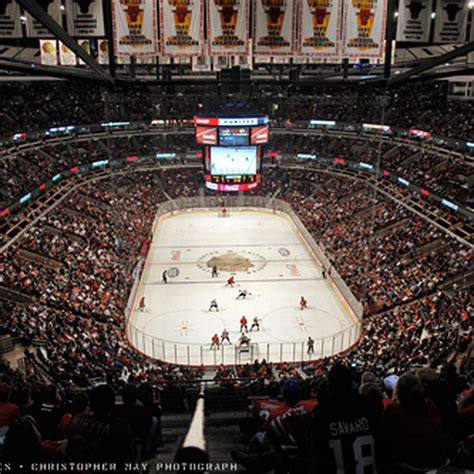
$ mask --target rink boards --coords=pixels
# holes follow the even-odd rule
[[[287,215],[262,209],[233,209],[228,217],[219,216],[217,210],[194,209],[160,217],[155,226],[153,239],[136,294],[127,329],[129,341],[141,352],[151,357],[179,364],[200,365],[235,364],[263,358],[276,362],[314,359],[345,350],[357,340],[359,327],[348,306],[328,281],[322,278],[321,269],[314,255]],[[259,320],[261,330],[249,333],[251,341],[250,347],[238,347],[240,319],[244,314],[251,325],[255,315]],[[225,327],[229,331],[232,344],[210,349],[211,338],[215,334],[220,335]],[[217,299],[220,312],[208,312],[211,299]],[[241,288],[247,290],[250,295],[244,300],[235,300]],[[308,354],[307,340],[310,335],[315,341],[314,352]],[[308,308],[302,311],[298,305],[302,295],[308,300]],[[233,288],[226,286],[226,281],[233,274],[237,285]],[[138,310],[138,301],[144,295],[146,306],[143,312]],[[212,265],[217,265],[220,270],[217,279],[211,276]],[[162,282],[162,273],[167,270],[168,284]]]

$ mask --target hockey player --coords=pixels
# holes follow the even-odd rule
[[[229,343],[230,344],[232,344],[229,337],[229,333],[227,329],[225,327],[221,335],[221,343],[223,344],[226,339]]]
[[[239,347],[245,346],[244,345],[248,347],[250,343],[251,340],[250,339],[246,334],[242,333],[240,338],[239,339]]]
[[[304,296],[301,296],[300,303],[300,309],[302,310],[306,308],[307,308],[307,303],[308,303],[306,299],[305,300]]]
[[[227,286],[234,287],[232,286],[236,283],[235,282],[234,276],[231,276],[227,281],[226,286]]]
[[[162,282],[165,284],[167,284],[168,281],[167,276],[167,270],[164,270],[163,274],[162,272]]]
[[[251,332],[255,326],[258,332],[260,329],[259,321],[257,317],[254,317],[253,320],[250,330]]]
[[[314,343],[315,341],[309,336],[308,335],[307,346],[307,355],[310,355],[314,353]]]
[[[218,272],[217,267],[215,264],[212,268],[211,277],[218,277]]]
[[[139,309],[142,313],[145,309],[145,298],[144,296],[142,297],[141,298],[139,302]]]
[[[247,295],[251,294],[246,290],[240,290],[238,296],[237,295],[236,300],[242,299],[246,299]]]
[[[323,266],[322,271],[322,275],[323,279],[326,279],[327,277],[326,270]]]
[[[240,328],[239,332],[241,332],[242,333],[244,329],[246,333],[247,331],[248,333],[248,322],[244,314],[240,320]]]
[[[219,311],[219,309],[216,298],[215,300],[214,298],[212,301],[211,299],[209,310],[207,311],[212,311],[214,308],[218,313]]]
[[[210,350],[212,350],[215,346],[218,350],[219,348],[219,338],[217,334],[216,334],[212,337],[211,342]]]

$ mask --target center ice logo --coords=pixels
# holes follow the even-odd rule
[[[217,267],[218,271],[233,272],[242,272],[253,273],[263,269],[267,264],[267,260],[262,256],[250,251],[242,251],[239,253],[229,250],[227,253],[223,254],[217,251],[207,253],[201,256],[197,262],[197,266],[202,270],[208,272],[215,266]]]
[[[220,256],[210,258],[207,263],[207,267],[211,268],[215,266],[221,271],[236,272],[236,271],[243,272],[247,271],[254,266],[252,262],[247,258],[240,255],[234,252],[230,252]]]

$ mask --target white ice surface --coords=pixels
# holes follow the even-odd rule
[[[266,211],[246,210],[232,210],[230,217],[219,217],[217,211],[194,210],[163,218],[156,224],[153,240],[129,324],[129,337],[133,345],[146,354],[159,359],[186,364],[236,363],[263,357],[275,361],[308,359],[306,352],[306,341],[309,335],[316,340],[314,358],[347,348],[356,336],[348,309],[339,299],[327,280],[322,279],[320,268],[289,218]],[[218,351],[209,349],[211,337],[216,333],[220,336],[224,327],[228,330],[233,344],[239,339],[239,321],[242,315],[246,316],[250,326],[253,316],[260,318],[261,330],[250,333],[252,352],[242,354],[232,346],[226,346]],[[212,278],[207,262],[213,257],[218,257],[233,252],[249,260],[253,266],[246,271],[233,272],[236,282],[235,288],[226,287],[225,283],[232,273],[221,271],[218,278]],[[219,305],[220,312],[208,312],[209,304],[215,297]],[[235,300],[241,288],[251,293],[246,300]],[[137,304],[141,295],[145,297],[146,309],[142,312],[138,311]],[[300,310],[299,302],[302,295],[308,300],[308,309]],[[162,283],[162,271],[168,270],[168,284]]]

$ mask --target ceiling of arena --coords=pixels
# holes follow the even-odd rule
[[[0,81],[42,79],[63,79],[96,80],[111,84],[117,82],[144,81],[162,84],[180,84],[185,85],[227,83],[251,84],[306,85],[329,83],[354,82],[380,85],[401,83],[405,81],[447,78],[452,81],[471,82],[470,76],[474,74],[474,42],[459,44],[426,44],[397,42],[387,36],[385,44],[390,45],[383,61],[378,64],[370,64],[368,60],[355,64],[344,61],[338,64],[296,64],[296,60],[290,57],[289,61],[253,64],[252,70],[245,71],[239,66],[219,71],[195,72],[188,64],[175,64],[171,60],[164,64],[158,56],[145,64],[133,57],[127,64],[114,63],[110,66],[99,65],[94,50],[94,42],[91,40],[91,54],[86,53],[79,45],[79,40],[72,38],[66,31],[66,5],[61,3],[62,26],[54,21],[39,5],[35,0],[15,0],[22,8],[22,38],[12,39],[0,38]],[[69,47],[78,57],[80,66],[46,65],[41,63],[40,40],[26,36],[26,11],[45,27],[53,37]],[[387,31],[394,31],[398,15],[397,0],[389,0],[388,7]],[[474,2],[466,0],[470,6],[466,29],[472,32]],[[107,27],[110,3],[103,1],[107,40],[112,40]],[[432,21],[435,13],[431,14]]]

